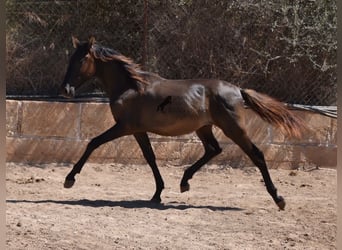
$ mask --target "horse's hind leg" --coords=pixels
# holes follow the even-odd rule
[[[190,187],[188,181],[200,168],[215,156],[222,152],[222,150],[219,145],[212,132],[212,126],[204,126],[196,131],[196,133],[204,145],[205,151],[204,155],[195,163],[191,166],[185,170],[180,186],[181,192],[189,191]]]
[[[147,134],[145,133],[135,133],[134,136],[138,143],[142,151],[145,158],[152,170],[154,177],[156,185],[156,189],[155,193],[152,198],[151,201],[158,203],[162,202],[160,197],[161,193],[164,188],[164,183],[157,166],[155,156]]]
[[[235,141],[244,151],[250,158],[253,162],[259,169],[261,173],[268,192],[272,197],[275,202],[281,210],[284,210],[285,206],[285,201],[283,197],[277,195],[277,190],[272,181],[265,161],[263,153],[252,143],[247,139],[243,139],[247,141],[241,142],[242,141],[237,142]]]
[[[271,179],[264,157],[263,153],[252,143],[250,139],[246,134],[245,130],[240,126],[234,105],[229,105],[224,98],[220,98],[216,100],[218,101],[212,103],[212,107],[211,111],[214,122],[214,124],[221,128],[225,135],[234,141],[249,157],[252,161],[259,169],[261,173],[268,192],[272,197],[275,202],[279,208],[283,210],[285,206],[285,202],[283,197],[277,195],[277,190],[274,185]]]
[[[285,202],[283,197],[277,195],[277,190],[272,181],[265,161],[263,153],[254,145],[246,134],[244,130],[236,123],[222,125],[222,122],[219,126],[223,131],[227,137],[231,138],[249,157],[253,162],[259,169],[261,173],[268,192],[272,197],[275,202],[282,211],[285,206]]]

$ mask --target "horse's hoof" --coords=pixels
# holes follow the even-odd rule
[[[281,200],[276,203],[278,206],[280,210],[284,210],[286,203],[283,197],[281,196],[279,196],[279,200]]]
[[[190,185],[188,184],[184,186],[180,186],[180,192],[182,193],[190,190]]]
[[[64,184],[64,188],[70,188],[74,185],[75,181],[76,180],[65,180]]]
[[[158,204],[162,203],[161,202],[161,198],[157,197],[153,197],[150,201],[153,203]]]

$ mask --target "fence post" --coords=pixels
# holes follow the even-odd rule
[[[146,69],[147,58],[148,40],[148,18],[147,14],[148,6],[148,1],[146,0],[144,0],[144,28],[143,32],[144,40],[144,47],[143,51],[142,66],[145,71]]]

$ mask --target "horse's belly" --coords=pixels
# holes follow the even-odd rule
[[[177,136],[191,133],[202,127],[206,125],[212,124],[211,119],[205,115],[201,115],[203,116],[193,117],[182,118],[176,117],[169,117],[161,121],[160,120],[158,121],[154,119],[151,119],[152,122],[155,121],[153,125],[152,123],[150,127],[150,132],[152,132],[160,135],[171,136]]]
[[[187,134],[197,130],[199,128],[212,123],[210,114],[208,101],[205,93],[205,89],[201,86],[197,87],[195,86],[188,90],[190,91],[184,93],[184,95],[176,96],[159,97],[154,99],[152,98],[150,102],[143,102],[144,106],[141,108],[140,117],[142,121],[142,128],[147,131],[162,135],[171,136],[175,136]],[[198,89],[198,91],[194,91]]]

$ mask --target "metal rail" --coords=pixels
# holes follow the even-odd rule
[[[105,103],[109,103],[109,99],[105,95],[101,93],[96,94],[92,93],[93,94],[81,94],[73,98],[65,98],[60,96],[38,95],[22,95],[18,96],[14,95],[7,95],[5,100],[24,100],[39,101],[62,102],[82,103],[86,102]],[[337,106],[314,106],[295,104],[286,104],[290,109],[297,110],[305,110],[324,115],[333,118],[337,118]]]

